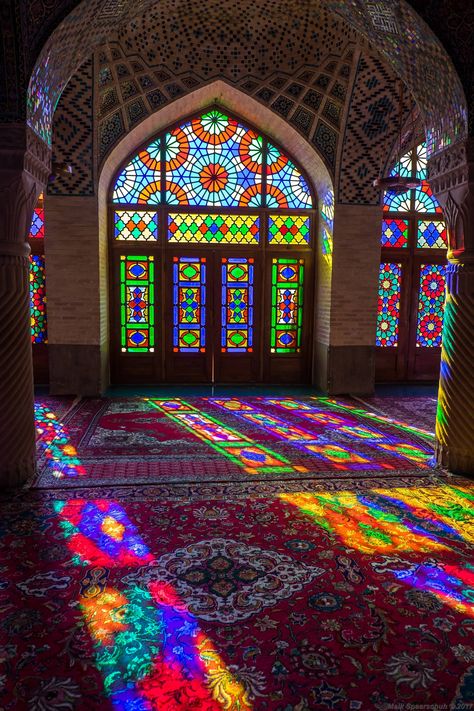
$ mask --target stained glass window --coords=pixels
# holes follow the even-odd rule
[[[295,353],[300,352],[301,344],[303,305],[304,260],[275,258],[272,261],[272,303],[271,326],[271,353]]]
[[[312,207],[312,200],[310,191],[307,183],[304,177],[289,158],[273,145],[268,144],[267,163],[267,206],[273,208],[292,208],[299,209]]]
[[[114,231],[115,239],[118,240],[135,241],[139,240],[150,241],[158,239],[158,220],[157,213],[153,212],[137,211],[115,211]]]
[[[406,220],[394,219],[387,219],[383,221],[382,230],[382,247],[406,248],[408,243],[408,223]]]
[[[159,139],[154,141],[144,150],[139,152],[124,168],[117,179],[113,195],[114,203],[159,204],[161,201],[160,147],[161,143]]]
[[[263,150],[263,139],[252,130],[245,127],[216,109],[186,123],[166,134],[166,204],[233,207],[261,205],[261,193]]]
[[[417,146],[416,151],[416,177],[422,180],[427,180],[427,156],[426,141]]]
[[[222,258],[221,345],[221,352],[240,353],[253,351],[253,321],[254,281],[254,260],[250,258]]]
[[[46,313],[45,272],[45,261],[43,255],[30,255],[30,303],[31,325],[31,339],[34,344],[47,342]]]
[[[186,353],[205,352],[206,342],[206,258],[184,257],[174,257],[173,269],[173,352]]]
[[[418,311],[417,334],[417,338],[416,343],[417,347],[440,347],[441,345],[445,297],[446,275],[446,268],[442,265],[421,265]]]
[[[278,244],[307,245],[310,241],[310,218],[305,215],[269,215],[268,237],[269,243]]]
[[[441,220],[420,220],[418,223],[418,227],[417,248],[443,249],[447,249],[447,232],[445,223]]]
[[[154,309],[155,305],[154,290],[155,286],[154,269],[154,256],[125,256],[121,255],[120,260],[121,328],[121,348],[123,353],[137,353],[154,352],[155,336]]]
[[[31,225],[29,235],[29,239],[44,239],[44,209],[41,207],[36,207],[34,211]]]
[[[182,213],[170,213],[168,217],[168,241],[174,243],[243,244],[259,244],[260,217],[256,216],[229,214],[214,215]]]
[[[400,308],[401,264],[391,263],[383,263],[380,265],[379,282],[379,292],[376,345],[383,347],[392,347],[398,345],[398,339]]]
[[[411,190],[401,194],[397,194],[390,191],[387,191],[384,196],[384,212],[409,212],[411,208]]]

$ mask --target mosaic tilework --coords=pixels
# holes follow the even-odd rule
[[[48,186],[48,195],[94,195],[93,144],[93,60],[89,59],[74,75],[63,92],[54,116],[53,137],[53,161],[70,164],[72,168],[73,174],[59,175],[53,183]]]

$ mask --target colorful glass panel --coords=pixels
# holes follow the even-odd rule
[[[413,167],[412,152],[410,151],[402,156],[396,164],[390,173],[391,176],[411,177],[413,172]]]
[[[427,179],[427,152],[426,141],[417,146],[416,151],[416,176],[418,179],[425,180]]]
[[[122,171],[117,179],[113,194],[113,203],[138,204],[159,204],[161,199],[160,154],[161,140],[157,139],[150,144],[146,149],[138,153],[127,165]]]
[[[140,240],[147,241],[153,241],[158,239],[158,217],[156,212],[118,211],[116,211],[114,224],[115,230],[115,240],[134,241]]]
[[[34,211],[31,225],[29,235],[29,239],[44,239],[44,209],[41,207],[36,207]]]
[[[401,273],[401,264],[389,263],[382,263],[380,266],[379,281],[379,289],[378,312],[376,338],[376,345],[382,347],[392,347],[398,345],[398,333],[399,327],[400,305]]]
[[[221,352],[236,353],[253,352],[253,312],[254,290],[254,260],[250,258],[222,258],[222,290],[221,313]]]
[[[309,187],[304,177],[291,160],[277,148],[269,143],[267,151],[267,165],[266,169],[267,177],[267,207],[274,208],[290,208],[299,209],[312,207],[312,199]]]
[[[155,342],[154,308],[155,304],[154,291],[154,256],[120,256],[121,332],[121,350],[125,353],[154,352]]]
[[[270,215],[269,220],[268,239],[269,243],[276,244],[307,245],[310,241],[310,217],[303,215]]]
[[[445,297],[446,277],[446,266],[438,264],[436,265],[421,265],[418,311],[417,334],[416,343],[417,347],[441,347],[442,335]]]
[[[31,339],[34,344],[47,342],[46,313],[45,272],[45,261],[43,255],[30,255],[30,306],[31,328]]]
[[[173,348],[174,352],[187,353],[205,352],[206,340],[206,259],[201,257],[174,257],[173,266]]]
[[[270,345],[272,353],[298,353],[301,349],[301,343],[303,307],[304,260],[273,258],[272,263],[272,300],[271,323]]]
[[[382,247],[406,248],[408,243],[408,222],[404,220],[394,219],[388,219],[383,221],[382,228],[382,238],[381,243]]]
[[[434,196],[427,182],[423,181],[421,186],[413,191],[414,193],[414,206],[416,211],[420,213],[435,213],[442,214],[442,208]]]
[[[259,244],[260,219],[258,216],[244,215],[214,215],[182,213],[175,213],[168,216],[168,241],[174,243],[243,244]]]
[[[420,220],[418,223],[417,248],[446,249],[447,247],[447,232],[445,223],[441,220]]]
[[[171,205],[220,206],[230,207],[247,206],[261,206],[262,165],[263,161],[263,139],[258,134],[217,110],[212,110],[198,118],[191,120],[168,133],[165,140],[166,150],[166,203]]]
[[[383,208],[384,212],[409,212],[411,208],[411,190],[401,194],[397,194],[388,190],[384,195],[384,201]]]

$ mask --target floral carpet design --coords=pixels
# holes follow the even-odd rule
[[[433,455],[433,437],[431,433],[369,410],[353,399],[248,397],[244,398],[192,398],[85,399],[71,409],[62,420],[44,405],[37,405],[38,426],[45,433],[39,441],[39,474],[36,485],[40,487],[115,484],[197,481],[244,481],[250,478],[280,478],[346,477],[356,471],[385,476],[427,470]],[[61,456],[63,445],[67,448],[68,457]],[[70,456],[73,449],[77,460]]]
[[[0,710],[5,711],[153,711],[387,711],[391,708],[446,707],[457,711],[474,707],[474,644],[473,489],[471,480],[448,476],[431,467],[431,435],[362,407],[357,401],[314,398],[175,398],[146,400],[81,400],[60,417],[44,402],[37,403],[41,485],[0,497]],[[111,458],[114,467],[122,466],[123,480],[102,474]],[[133,473],[145,457],[150,476]]]

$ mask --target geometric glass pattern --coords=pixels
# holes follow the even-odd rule
[[[221,309],[221,351],[235,353],[249,353],[253,351],[253,306],[254,260],[250,258],[222,258],[222,286]]]
[[[407,247],[408,241],[408,221],[397,219],[387,219],[383,221],[382,228],[382,238],[381,243],[382,247],[404,248]]]
[[[160,153],[160,139],[154,141],[145,149],[139,152],[124,168],[117,179],[113,194],[113,203],[158,204],[161,200]]]
[[[205,352],[206,340],[206,259],[202,258],[181,256],[173,258],[173,348],[174,352],[186,353]]]
[[[270,347],[272,353],[298,353],[301,349],[301,343],[303,307],[304,260],[275,258],[272,261],[272,301]]]
[[[442,209],[439,203],[434,196],[427,182],[423,181],[421,187],[414,189],[414,196],[415,204],[414,208],[417,212],[424,213],[435,213],[442,214]]]
[[[266,203],[269,208],[290,208],[299,209],[312,207],[312,197],[306,180],[290,159],[277,148],[269,143],[266,157],[267,189]]]
[[[157,213],[151,212],[115,211],[114,234],[116,240],[123,240],[134,241],[139,240],[150,241],[158,239],[158,222]]]
[[[418,225],[417,248],[446,249],[447,247],[447,232],[445,223],[441,220],[419,220]]]
[[[398,335],[400,308],[401,270],[401,264],[387,263],[380,264],[379,283],[379,294],[376,339],[376,345],[382,347],[392,347],[397,345],[398,341]]]
[[[154,256],[126,256],[120,255],[120,287],[121,301],[120,305],[121,321],[121,350],[125,353],[154,352],[155,340],[154,307]]]
[[[47,343],[46,314],[45,275],[45,261],[43,255],[31,255],[29,276],[30,280],[30,306],[31,328],[31,339],[32,343]]]
[[[261,206],[262,165],[263,157],[263,139],[251,129],[245,127],[216,109],[214,109],[197,118],[190,120],[168,133],[165,138],[166,154],[166,204],[204,206],[223,206],[227,207],[250,206],[257,207]]]
[[[401,194],[397,194],[391,191],[386,191],[384,194],[384,204],[383,208],[384,212],[395,212],[399,213],[404,212],[409,212],[411,205],[411,191],[408,191]]]
[[[416,343],[417,347],[441,347],[445,297],[446,277],[446,266],[437,264],[435,265],[421,265],[418,310],[417,334]]]
[[[269,215],[268,239],[269,243],[278,244],[307,245],[310,240],[310,218],[305,215]]]
[[[416,151],[416,177],[421,180],[427,180],[427,156],[426,141],[417,146]]]
[[[243,244],[258,244],[260,219],[258,216],[253,216],[230,214],[215,215],[180,213],[170,213],[168,217],[168,241],[174,243]]]
[[[31,225],[29,235],[29,239],[44,239],[44,208],[40,207],[36,207],[34,211]]]

